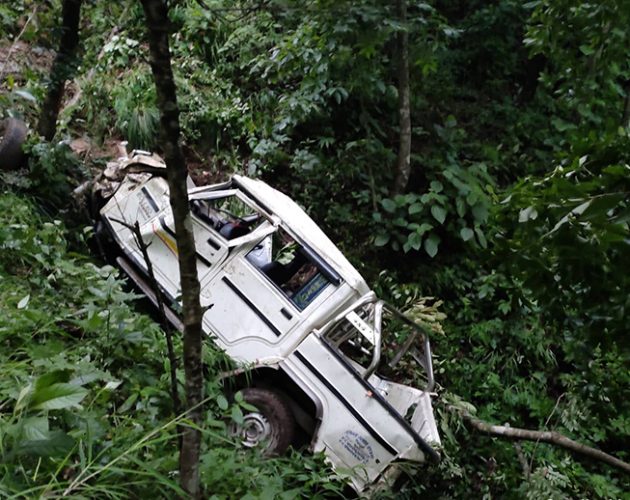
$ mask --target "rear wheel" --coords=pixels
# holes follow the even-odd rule
[[[296,432],[296,423],[289,405],[282,394],[271,389],[263,388],[246,388],[241,391],[244,402],[256,408],[256,411],[244,409],[243,424],[231,424],[231,434],[239,438],[245,447],[259,447],[265,456],[275,456],[283,454],[292,443]]]

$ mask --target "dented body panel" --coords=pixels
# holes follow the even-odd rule
[[[203,331],[240,366],[270,366],[282,371],[311,398],[318,414],[311,444],[312,451],[322,451],[336,469],[346,471],[355,490],[361,491],[380,478],[396,460],[421,462],[438,457],[439,438],[429,397],[434,383],[427,332],[375,296],[359,273],[302,209],[289,198],[261,181],[235,175],[231,181],[211,186],[190,187],[189,193],[201,291],[200,298],[204,308]],[[137,283],[147,268],[129,226],[138,222],[161,290],[173,305],[180,295],[176,242],[166,180],[157,173],[165,166],[158,157],[143,153],[130,156],[108,166],[103,182],[111,196],[100,212],[101,219],[126,258],[126,270]],[[392,370],[413,344],[413,354],[425,375],[425,387],[417,388],[387,379],[381,373],[382,369]],[[385,322],[398,322],[407,332],[405,347],[392,356],[388,365],[383,358],[390,355],[382,352]]]

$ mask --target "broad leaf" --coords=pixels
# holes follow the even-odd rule
[[[461,238],[465,241],[468,241],[474,237],[474,233],[473,230],[467,227],[465,227],[460,230],[460,234]]]
[[[62,370],[55,370],[38,377],[35,383],[35,392],[45,388],[54,384],[61,383],[69,382],[70,378],[70,370],[64,369]]]
[[[47,410],[68,408],[78,405],[85,397],[89,392],[84,388],[66,383],[58,383],[35,390],[30,401],[30,407],[34,410]]]
[[[385,245],[389,242],[390,238],[390,234],[380,234],[375,237],[374,242],[375,246],[381,247]]]
[[[433,205],[431,208],[431,213],[436,220],[441,224],[443,224],[445,220],[446,216],[446,210],[442,207],[438,205]]]
[[[481,229],[476,227],[475,230],[474,230],[477,236],[477,239],[482,248],[487,248],[487,241],[485,236],[482,230]]]
[[[20,442],[15,451],[17,455],[31,455],[44,457],[63,456],[67,454],[73,447],[75,442],[73,438],[61,431],[55,431],[50,433],[48,439],[29,440]]]
[[[30,295],[27,295],[24,297],[18,302],[17,307],[18,309],[22,309],[26,308],[28,304],[30,299]]]
[[[386,211],[390,213],[394,213],[396,209],[396,204],[393,200],[386,198],[382,200],[381,199],[381,204],[385,210]]]
[[[49,438],[49,426],[47,417],[28,417],[21,422],[23,435],[26,441],[45,440]]]
[[[229,407],[228,402],[224,395],[219,395],[217,398],[217,404],[221,410],[225,410]]]
[[[440,237],[432,233],[424,242],[424,248],[428,255],[432,258],[437,254],[438,250],[438,246],[440,242]]]
[[[422,211],[423,209],[423,205],[420,203],[415,203],[411,205],[410,204],[408,211],[409,215],[413,215],[418,213]]]
[[[409,247],[415,249],[413,250],[418,250],[421,248],[422,242],[422,236],[419,232],[414,232],[410,234],[408,238],[407,243]]]

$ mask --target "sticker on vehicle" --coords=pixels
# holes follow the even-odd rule
[[[355,431],[347,430],[343,434],[339,441],[342,447],[348,451],[356,460],[363,464],[366,464],[374,458],[373,449],[367,440],[356,432]]]

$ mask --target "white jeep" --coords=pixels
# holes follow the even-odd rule
[[[244,423],[232,430],[246,446],[259,446],[268,454],[282,453],[301,436],[315,452],[322,451],[335,469],[346,473],[359,493],[378,480],[395,475],[398,461],[424,462],[428,458],[439,458],[436,449],[440,442],[429,397],[434,385],[429,339],[425,329],[376,296],[356,270],[307,214],[291,199],[261,181],[235,175],[226,183],[189,188],[203,315],[203,329],[210,339],[241,367],[235,374],[245,401],[258,410],[245,412]],[[147,276],[147,266],[130,227],[138,222],[161,293],[176,307],[167,309],[168,319],[181,330],[181,322],[176,312],[180,286],[175,235],[167,182],[160,173],[165,166],[159,157],[141,151],[109,165],[102,186],[109,190],[108,200],[100,212],[100,220],[123,252],[117,263],[155,303],[155,295]],[[422,387],[417,388],[394,381],[401,363],[407,373],[422,374]]]

